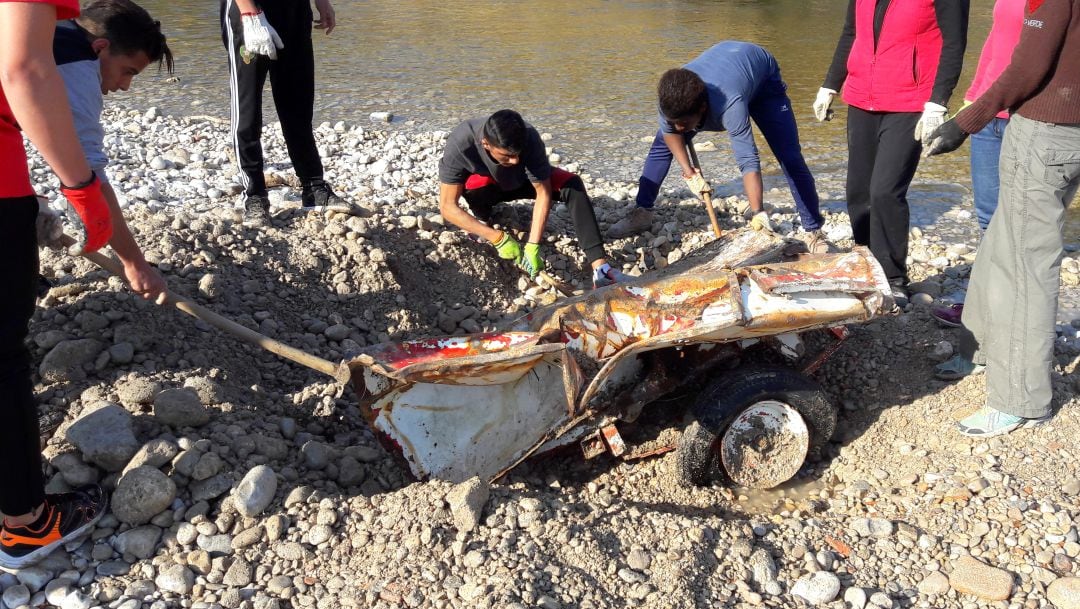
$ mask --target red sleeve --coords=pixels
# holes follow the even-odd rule
[[[80,9],[78,0],[0,0],[0,2],[10,2],[15,1],[50,4],[56,7],[57,15],[58,20],[72,19],[79,15]]]

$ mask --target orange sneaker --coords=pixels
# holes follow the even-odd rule
[[[107,499],[101,487],[95,484],[82,487],[72,492],[46,496],[45,505],[39,518],[33,523],[23,526],[9,526],[6,522],[0,530],[0,569],[17,570],[37,563],[63,544],[79,537],[89,531],[106,511]]]

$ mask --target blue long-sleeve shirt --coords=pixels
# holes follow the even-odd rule
[[[766,84],[773,83],[783,86],[780,80],[778,63],[770,53],[758,45],[739,41],[725,41],[714,45],[684,67],[701,77],[707,88],[708,109],[702,123],[693,131],[727,131],[739,169],[744,174],[760,171],[760,158],[753,134],[749,109],[754,99]],[[661,112],[659,119],[660,129],[665,133],[676,133]]]

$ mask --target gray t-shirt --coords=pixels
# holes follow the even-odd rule
[[[465,184],[470,175],[477,174],[493,178],[503,191],[516,190],[526,182],[537,183],[550,178],[552,169],[546,154],[546,148],[536,129],[527,123],[527,143],[521,153],[520,162],[513,167],[502,167],[484,149],[482,144],[483,127],[488,118],[477,118],[464,121],[449,134],[439,166],[439,179],[442,184]]]

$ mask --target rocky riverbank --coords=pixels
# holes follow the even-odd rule
[[[982,377],[947,384],[932,379],[932,365],[951,354],[956,335],[932,323],[927,304],[961,294],[977,243],[966,201],[915,210],[911,268],[920,290],[906,311],[856,328],[848,343],[814,375],[843,410],[833,444],[787,490],[753,494],[722,486],[688,489],[676,483],[671,455],[627,463],[569,455],[526,462],[497,486],[412,483],[365,429],[352,395],[325,377],[238,342],[202,323],[138,300],[87,262],[45,250],[41,272],[54,283],[31,324],[52,491],[98,479],[112,491],[113,508],[90,538],[16,575],[0,574],[3,607],[52,605],[68,609],[348,607],[799,607],[1080,608],[1080,447],[1080,406],[1076,398],[1077,330],[1063,318],[1054,371],[1056,416],[1042,427],[983,442],[960,437],[952,423],[982,403]],[[387,340],[491,329],[555,295],[498,264],[488,248],[445,226],[436,206],[436,166],[445,132],[411,133],[383,123],[321,125],[316,132],[334,188],[364,208],[364,217],[300,213],[279,131],[272,127],[264,141],[279,187],[271,194],[273,226],[258,230],[242,226],[225,127],[215,120],[109,111],[107,142],[115,162],[111,176],[137,238],[175,290],[268,335],[333,361],[359,346]],[[711,238],[702,205],[677,187],[665,193],[652,232],[608,244],[613,262],[635,275],[682,259]],[[545,254],[553,273],[584,288],[588,281],[565,208],[553,213]],[[627,212],[635,185],[598,176],[580,166],[604,228]],[[652,409],[640,434],[683,423],[678,400]],[[786,190],[767,194],[779,230],[791,232],[798,219]],[[846,214],[829,211],[826,231],[837,247],[851,246]],[[523,228],[530,212],[527,201],[501,210],[498,221]],[[742,226],[738,196],[722,199],[726,227]],[[1062,283],[1077,285],[1077,260],[1069,258]],[[843,183],[825,176],[824,190]]]

